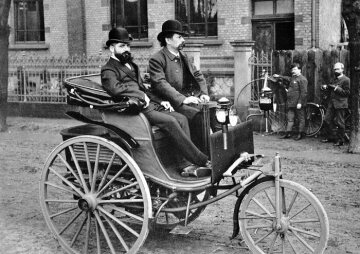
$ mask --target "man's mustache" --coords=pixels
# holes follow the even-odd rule
[[[178,48],[181,49],[185,47],[185,42],[184,42],[180,44],[179,44]]]

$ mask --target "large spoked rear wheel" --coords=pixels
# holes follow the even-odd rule
[[[42,172],[40,184],[40,200],[42,211],[48,226],[59,242],[68,253],[136,253],[147,238],[149,220],[152,216],[152,209],[150,193],[144,177],[136,163],[124,150],[114,143],[103,138],[92,136],[78,136],[62,143],[52,151],[45,164]]]
[[[306,123],[305,127],[306,135],[309,136],[314,136],[319,133],[319,132],[322,127],[324,119],[324,111],[318,104],[312,103],[308,103],[307,102],[305,119]]]
[[[329,236],[329,224],[327,215],[319,200],[308,190],[299,184],[285,180],[280,180],[280,200],[281,220],[277,222],[275,208],[275,181],[271,180],[259,184],[252,188],[242,202],[240,208],[240,227],[242,236],[250,250],[254,253],[282,253],[291,254],[310,253],[319,254],[323,253],[327,245],[327,241]]]

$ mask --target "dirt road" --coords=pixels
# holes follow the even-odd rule
[[[1,167],[0,190],[0,252],[5,254],[16,253],[30,254],[63,253],[61,248],[52,236],[45,223],[40,209],[38,189],[41,170],[47,156],[55,146],[61,142],[60,130],[67,127],[77,125],[77,121],[60,119],[12,118],[8,118],[9,128],[8,132],[0,134],[0,153]],[[280,152],[285,178],[299,183],[312,190],[315,195],[321,200],[328,214],[330,222],[330,237],[326,253],[338,254],[347,253],[360,253],[360,156],[345,153],[345,148],[335,148],[330,144],[321,144],[318,139],[310,138],[296,142],[292,140],[281,140],[276,136],[255,134],[255,152],[270,155]],[[249,253],[245,246],[241,244],[238,239],[230,240],[232,229],[232,211],[236,200],[234,196],[230,196],[217,203],[208,206],[198,219],[191,224],[193,230],[189,235],[183,236],[171,235],[160,232],[150,234],[140,252],[153,254],[164,253]]]

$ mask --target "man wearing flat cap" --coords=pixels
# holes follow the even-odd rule
[[[183,115],[174,111],[170,103],[160,99],[154,95],[145,87],[141,78],[138,66],[132,61],[132,57],[130,51],[130,43],[132,39],[125,28],[113,28],[109,33],[109,38],[106,44],[109,48],[111,55],[109,60],[101,69],[101,80],[103,88],[111,95],[114,101],[121,101],[125,98],[132,99],[139,101],[144,105],[141,111],[149,121],[151,125],[155,125],[168,134],[183,156],[186,160],[184,164],[183,172],[185,176],[189,175],[203,176],[211,174],[211,170],[207,165],[209,164],[208,157],[197,148],[192,142],[190,138],[190,132],[187,118]]]
[[[209,102],[210,99],[206,82],[201,71],[196,69],[187,56],[182,50],[185,44],[185,40],[183,36],[186,34],[181,23],[176,20],[166,20],[162,26],[162,31],[158,34],[157,38],[163,48],[153,55],[149,61],[149,69],[151,85],[154,93],[165,100],[169,101],[176,111],[186,116],[190,123],[193,138],[201,135],[201,116],[199,108],[195,106],[202,102]],[[200,146],[199,141],[194,141]]]

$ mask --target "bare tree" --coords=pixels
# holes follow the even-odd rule
[[[9,10],[10,10],[11,0],[0,0],[0,131],[4,131],[7,130],[7,125],[6,121],[7,115],[7,108],[8,86],[8,54],[9,40],[10,28],[8,24]]]
[[[360,0],[342,0],[342,15],[348,28],[349,38],[350,62],[350,77],[351,81],[350,94],[351,92],[350,101],[350,107],[352,114],[352,128],[350,138],[350,144],[347,152],[354,153],[360,153],[360,144],[359,121],[359,97],[360,75]]]

